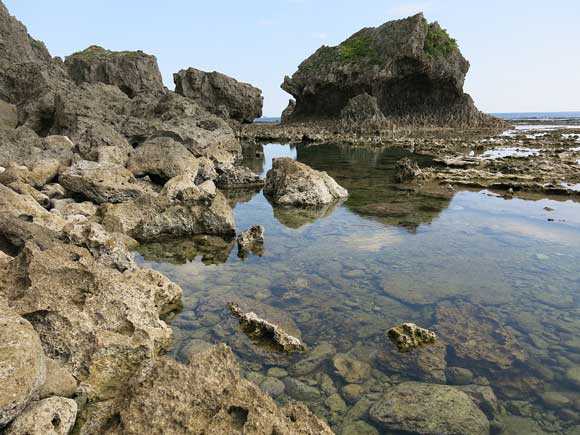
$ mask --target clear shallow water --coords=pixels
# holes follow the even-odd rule
[[[432,187],[416,190],[393,183],[393,172],[396,161],[409,153],[395,150],[376,150],[328,145],[294,147],[268,144],[264,149],[265,157],[255,157],[262,147],[247,147],[245,163],[255,171],[266,173],[274,156],[291,156],[319,170],[326,170],[352,194],[346,202],[316,212],[273,208],[260,192],[229,192],[239,232],[257,223],[266,226],[265,256],[238,260],[233,241],[205,237],[142,247],[139,261],[166,274],[185,289],[184,311],[172,322],[176,335],[175,356],[181,359],[213,342],[227,342],[238,354],[247,377],[260,383],[282,402],[298,395],[316,412],[327,419],[337,431],[349,421],[369,419],[362,406],[378,400],[386,387],[408,379],[430,382],[446,382],[442,375],[445,365],[470,369],[480,384],[490,383],[508,415],[523,416],[547,433],[574,433],[580,402],[579,388],[570,375],[580,362],[580,206],[572,201],[503,199],[492,193],[464,191],[453,194]],[[357,379],[359,396],[352,398],[349,382],[328,359],[307,375],[293,375],[306,386],[300,391],[279,391],[284,378],[306,355],[274,355],[253,346],[224,307],[229,300],[239,301],[243,307],[284,326],[291,334],[298,334],[311,349],[328,342],[339,352],[372,368]],[[386,338],[386,330],[404,321],[437,330],[441,346],[403,360]],[[435,362],[425,364],[417,355],[432,355]],[[414,156],[423,166],[431,163],[427,158]],[[347,402],[345,406],[335,399],[338,392]]]

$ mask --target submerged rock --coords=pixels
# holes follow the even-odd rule
[[[388,432],[401,432],[419,435],[489,435],[490,424],[484,413],[480,410],[466,393],[456,388],[442,385],[407,382],[388,389],[382,398],[372,406],[369,412],[370,418]]]
[[[241,330],[258,343],[271,348],[277,351],[288,353],[304,351],[306,348],[299,338],[293,336],[286,333],[278,326],[273,324],[268,321],[260,318],[255,312],[243,313],[238,305],[234,303],[229,303],[228,307],[231,313],[239,319]]]
[[[379,112],[391,122],[414,124],[457,125],[498,125],[502,122],[480,112],[476,108],[470,96],[463,92],[463,85],[470,64],[462,55],[457,44],[438,23],[429,23],[421,13],[409,18],[388,22],[376,28],[368,27],[359,31],[337,46],[333,47],[323,46],[301,64],[294,76],[285,78],[282,88],[296,99],[294,111],[285,114],[285,121],[305,121],[338,120],[349,115],[356,106],[355,117],[359,116],[382,123]]]
[[[246,258],[249,254],[251,252],[258,256],[262,256],[264,251],[264,227],[261,225],[254,225],[249,229],[240,234],[237,239],[238,249],[238,256],[241,258]]]
[[[390,329],[387,333],[389,338],[397,347],[400,352],[408,352],[421,347],[434,344],[436,340],[436,334],[432,331],[419,327],[413,323],[404,323],[396,327]]]
[[[162,91],[164,88],[156,57],[140,51],[128,51],[118,52],[110,51],[98,46],[92,46],[82,51],[66,57],[65,62],[69,75],[77,84],[86,83],[103,83],[116,86],[131,98],[142,91]]]
[[[263,99],[261,90],[249,84],[240,82],[223,74],[216,72],[209,73],[193,68],[186,69],[174,74],[175,92],[195,101],[207,110],[225,119],[232,119],[242,123],[249,123],[262,116]]]
[[[125,404],[120,407],[118,424],[112,429],[111,434],[139,435],[146,433],[161,433],[169,435],[181,435],[185,433],[228,434],[239,434],[246,433],[291,435],[295,434],[316,435],[329,435],[333,433],[324,422],[312,414],[304,405],[293,403],[280,407],[255,384],[240,377],[239,368],[231,351],[226,345],[219,345],[205,352],[192,355],[189,365],[183,365],[167,357],[162,357],[144,369],[136,380]]]
[[[348,196],[348,192],[326,173],[317,171],[304,164],[289,158],[274,158],[272,168],[268,173],[264,190],[264,194],[270,197],[275,204],[286,206],[319,207]]]

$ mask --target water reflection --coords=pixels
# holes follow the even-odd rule
[[[184,310],[173,322],[176,340],[174,354],[180,359],[213,343],[226,342],[240,357],[245,375],[283,402],[298,398],[329,421],[338,434],[350,424],[373,425],[372,433],[386,433],[368,417],[368,409],[393,385],[409,380],[431,383],[467,383],[466,391],[497,395],[502,411],[490,401],[486,402],[490,420],[506,425],[506,434],[537,433],[573,434],[580,422],[580,211],[579,205],[570,201],[505,199],[486,192],[461,191],[451,197],[421,190],[409,190],[392,182],[392,166],[404,153],[381,150],[348,149],[336,146],[307,147],[278,147],[317,169],[325,170],[351,191],[350,199],[319,217],[274,210],[261,193],[246,194],[241,201],[234,198],[236,225],[240,231],[258,223],[265,226],[265,256],[249,256],[244,263],[235,257],[232,245],[221,244],[219,261],[211,261],[208,241],[202,248],[189,242],[141,247],[140,263],[164,272],[184,288]],[[274,355],[254,346],[227,311],[226,304],[231,301],[279,324],[291,334],[300,337],[312,350],[304,355]],[[384,335],[389,328],[403,322],[413,322],[438,332],[438,346],[402,358]],[[371,369],[358,372],[357,383],[336,368],[346,360]],[[262,171],[268,171],[272,155],[268,146],[263,159],[258,155]],[[337,395],[347,403],[337,412]]]

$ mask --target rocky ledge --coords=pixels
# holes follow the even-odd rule
[[[405,19],[388,22],[376,28],[363,28],[336,47],[323,46],[301,64],[293,76],[285,78],[282,88],[295,98],[283,114],[284,123],[332,121],[348,129],[380,129],[392,124],[420,126],[495,126],[503,122],[477,110],[471,97],[463,92],[463,85],[470,64],[462,55],[457,43],[437,22],[429,23],[421,13]]]

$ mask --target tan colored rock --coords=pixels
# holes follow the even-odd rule
[[[11,162],[3,173],[0,174],[0,183],[7,185],[16,182],[20,182],[28,184],[34,187],[41,188],[50,181],[56,178],[61,163],[55,159],[47,159],[45,160],[41,160],[33,164],[29,167]]]
[[[147,141],[134,150],[129,159],[127,167],[135,176],[139,177],[147,175],[157,177],[164,181],[171,179],[179,175],[183,175],[187,174],[191,176],[193,181],[197,175],[199,164],[197,160],[185,146],[171,138],[167,137],[158,137]]]
[[[31,400],[38,396],[40,390],[46,379],[46,362],[40,339],[30,323],[10,308],[5,300],[0,297],[0,384],[1,388],[0,401],[0,429],[6,425],[22,412]]]
[[[184,366],[169,358],[161,358],[142,371],[126,403],[120,410],[120,424],[113,430],[112,434],[140,435],[144,433],[162,433],[166,435],[196,434],[201,433],[209,435],[238,434],[320,435],[333,434],[327,425],[308,411],[304,405],[292,403],[281,408],[256,385],[240,377],[238,366],[230,349],[224,345],[219,345],[205,352],[192,355],[190,363]]]
[[[7,431],[5,435],[68,435],[73,427],[76,420],[77,410],[77,403],[73,400],[60,397],[51,397],[31,404],[21,415],[16,418],[14,422]]]
[[[388,330],[387,334],[389,338],[397,347],[400,352],[409,352],[418,348],[434,344],[436,340],[436,334],[432,331],[419,327],[413,323],[404,323]]]
[[[290,335],[283,330],[279,326],[261,318],[254,312],[243,313],[238,305],[234,303],[229,303],[228,307],[231,313],[239,320],[242,331],[246,334],[259,345],[270,348],[277,351],[288,353],[304,351],[306,348],[299,338]]]
[[[50,205],[50,201],[49,197],[36,189],[29,184],[21,182],[14,182],[9,184],[8,188],[9,187],[16,192],[20,194],[25,194],[29,195],[40,205],[45,208],[46,208]]]
[[[302,163],[296,161],[290,158],[277,158],[273,160],[272,169],[268,172],[264,192],[276,204],[288,206],[305,206],[316,207],[331,203],[337,200],[348,196],[348,192],[343,188],[325,172],[319,172]]]
[[[15,105],[6,102],[0,99],[0,128],[13,129],[17,128],[18,122],[18,118],[17,109]]]
[[[64,367],[58,362],[50,358],[46,358],[46,366],[47,370],[46,375],[46,381],[40,390],[39,397],[42,399],[53,396],[72,397],[75,393],[77,389],[77,382],[76,380],[69,370]]]
[[[77,162],[76,164],[68,168],[60,175],[59,180],[60,184],[66,189],[71,192],[78,193],[99,204],[106,203],[118,203],[127,201],[137,197],[143,194],[143,189],[137,182],[130,171],[120,166],[109,164],[94,162],[85,160]]]
[[[237,239],[238,251],[238,257],[244,259],[251,253],[258,256],[262,256],[264,252],[264,227],[261,225],[255,225],[250,228],[239,235]]]

